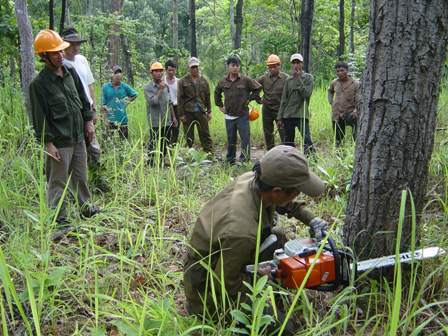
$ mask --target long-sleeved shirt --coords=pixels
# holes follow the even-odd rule
[[[209,113],[211,112],[210,92],[209,85],[208,81],[201,75],[195,82],[191,76],[192,75],[188,74],[180,79],[178,83],[178,87],[177,98],[178,101],[177,110],[179,116],[183,116],[185,112],[190,113],[198,112]]]
[[[269,71],[257,79],[257,82],[261,84],[263,89],[264,96],[263,97],[266,101],[265,106],[272,110],[278,111],[280,107],[281,99],[284,86],[285,82],[288,77],[286,73],[281,72],[276,76],[272,76]]]
[[[113,86],[111,82],[110,82],[103,85],[102,90],[102,105],[107,107],[108,110],[106,114],[106,117],[108,121],[117,125],[128,125],[128,117],[126,111],[126,105],[125,98],[132,98],[137,96],[137,92],[131,87],[125,83],[121,82],[117,87]]]
[[[342,82],[339,78],[332,81],[328,90],[328,100],[332,107],[332,120],[337,121],[341,117],[347,114],[353,113],[354,111],[357,116],[360,99],[360,82],[349,77],[346,81]]]
[[[57,75],[46,66],[32,81],[29,88],[31,107],[33,125],[36,137],[39,142],[43,139],[44,143],[52,142],[58,148],[71,146],[83,140],[84,138],[84,122],[92,120],[93,116],[89,100],[88,100],[82,85],[81,81],[74,68],[63,66],[63,77]]]
[[[171,123],[171,106],[172,104],[169,92],[167,86],[164,87],[162,93],[158,94],[159,89],[159,85],[152,81],[144,87],[144,93],[147,105],[147,117],[149,126],[153,128],[162,127],[168,127]]]
[[[292,76],[287,79],[283,90],[279,112],[277,116],[277,121],[286,118],[309,118],[309,110],[307,106],[305,107],[305,102],[309,101],[313,88],[313,76],[307,73],[302,72],[300,75]]]
[[[244,75],[239,75],[236,80],[232,81],[229,75],[219,81],[214,93],[215,103],[218,107],[225,107],[225,114],[234,117],[238,117],[248,113],[248,103],[252,100],[260,101],[259,93],[261,90],[261,85],[256,81]],[[224,102],[223,104],[222,97],[223,92],[224,94]]]

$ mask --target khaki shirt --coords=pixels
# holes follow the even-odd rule
[[[349,78],[345,83],[338,79],[333,80],[330,85],[328,89],[328,95],[332,108],[332,119],[336,121],[345,114],[349,114],[355,112],[356,115],[358,115],[358,104],[360,100],[360,82],[349,77]]]
[[[198,104],[199,108],[202,113],[210,113],[211,111],[210,93],[209,84],[205,78],[201,76],[194,83],[192,76],[188,74],[182,78],[178,81],[178,85],[177,100],[178,101],[177,110],[179,116],[183,116],[186,112],[190,113],[194,113],[196,105]]]
[[[45,143],[52,142],[55,146],[59,148],[71,146],[78,143],[84,139],[84,122],[92,120],[93,116],[90,103],[86,95],[80,79],[74,68],[63,66],[63,77],[57,75],[45,66],[36,77],[31,82],[29,88],[31,107],[32,120],[35,133],[38,142],[42,142],[42,136]]]
[[[286,118],[309,118],[309,110],[308,105],[304,107],[305,103],[309,105],[309,99],[312,93],[313,87],[313,75],[303,72],[297,76],[291,76],[286,80],[282,95],[279,112],[277,116],[277,121]]]
[[[260,101],[259,93],[261,90],[261,85],[256,81],[244,75],[239,75],[235,81],[231,81],[229,75],[219,81],[214,93],[215,103],[218,107],[225,107],[225,114],[232,116],[238,117],[248,113],[248,105],[251,100]],[[222,97],[223,92],[224,94],[224,102],[223,104]]]
[[[280,107],[281,99],[284,86],[285,82],[288,77],[287,73],[280,72],[277,76],[273,77],[268,70],[266,73],[257,79],[257,82],[261,84],[264,94],[264,99],[268,101],[264,105],[270,109],[278,111]]]
[[[254,263],[259,222],[262,230],[273,228],[274,211],[294,217],[307,224],[315,217],[312,212],[305,207],[303,202],[292,202],[286,207],[280,209],[272,207],[268,208],[261,207],[261,198],[255,183],[253,171],[240,176],[204,206],[198,218],[193,230],[190,242],[191,248],[189,252],[190,264],[210,255],[212,262],[211,266],[219,279],[223,276],[227,293],[229,294],[230,298],[235,299],[238,293],[246,291],[242,281],[247,280],[245,272],[245,266]],[[194,288],[194,284],[187,284],[185,288]],[[205,279],[197,279],[198,282],[205,281]]]

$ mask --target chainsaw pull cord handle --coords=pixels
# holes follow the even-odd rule
[[[330,284],[326,285],[320,285],[315,287],[316,290],[323,291],[331,291],[336,290],[339,286],[341,282],[341,273],[340,266],[341,260],[339,252],[336,246],[336,244],[333,238],[327,235],[327,232],[323,230],[322,235],[327,237],[327,241],[330,247],[330,251],[331,251],[334,257],[335,271],[335,281]]]

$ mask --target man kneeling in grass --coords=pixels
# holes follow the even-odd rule
[[[280,145],[268,151],[254,167],[253,172],[248,172],[236,178],[234,182],[223,190],[204,206],[198,218],[193,230],[188,250],[188,255],[184,271],[184,281],[188,312],[202,316],[204,311],[212,317],[217,310],[212,297],[210,278],[223,279],[226,292],[231,302],[236,302],[239,298],[244,300],[247,290],[242,281],[250,281],[245,272],[245,266],[255,262],[255,257],[258,227],[260,222],[261,228],[260,242],[273,233],[278,236],[277,243],[271,246],[260,254],[259,261],[272,259],[275,249],[282,247],[286,239],[281,229],[275,226],[276,213],[285,214],[300,220],[310,226],[312,232],[318,240],[322,238],[322,232],[329,225],[306,208],[304,202],[293,201],[301,192],[309,196],[317,196],[324,192],[324,182],[309,170],[307,160],[295,147]],[[221,298],[221,284],[216,280],[214,286],[217,298]]]

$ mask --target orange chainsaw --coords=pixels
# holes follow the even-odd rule
[[[352,273],[358,274],[376,269],[380,269],[394,266],[396,262],[396,256],[394,255],[361,261],[356,263],[353,256],[348,250],[338,249],[333,239],[328,237],[327,242],[318,256],[319,244],[315,239],[297,239],[288,241],[282,249],[277,249],[272,260],[259,263],[258,269],[269,267],[273,277],[283,288],[299,288],[304,280],[306,279],[305,288],[323,291],[332,291],[349,285],[350,277]],[[400,263],[411,263],[415,261],[432,258],[446,254],[444,249],[437,247],[429,247],[409,252],[401,253],[399,256]],[[254,273],[254,265],[248,265],[245,270],[250,273]],[[310,273],[307,279],[306,276],[309,271]]]

